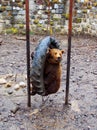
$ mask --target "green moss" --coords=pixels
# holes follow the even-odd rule
[[[34,31],[30,31],[30,35],[34,35]]]
[[[19,28],[24,28],[24,24],[19,24]]]
[[[54,21],[59,21],[61,19],[59,18],[53,18]]]
[[[86,9],[81,12],[86,13],[87,13],[87,10]]]
[[[0,12],[2,12],[2,8],[0,6]]]
[[[5,30],[7,34],[18,34],[19,30],[16,28],[10,28]]]
[[[93,6],[97,7],[97,2],[95,2],[94,1]]]
[[[49,10],[45,10],[46,15],[47,14],[50,14],[52,12]]]
[[[21,2],[19,2],[18,5],[19,7],[23,7],[23,3]]]
[[[8,34],[12,33],[11,29],[7,29],[4,31]]]
[[[76,21],[76,23],[81,23],[82,19],[81,18],[77,18]]]
[[[35,19],[34,22],[34,24],[38,24],[39,23],[39,19]]]
[[[55,31],[59,33],[60,31],[61,33],[61,28],[56,28]]]
[[[87,6],[87,9],[92,9],[92,6]]]
[[[1,6],[0,9],[0,11],[5,11],[6,10],[6,6]]]
[[[52,21],[50,21],[50,25],[54,25],[54,22]]]
[[[42,27],[42,24],[38,23],[37,26],[38,27]]]
[[[47,31],[47,28],[42,28],[42,31]]]
[[[62,16],[66,18],[67,21],[69,18],[69,14],[62,14]]]
[[[58,0],[52,0],[52,3],[58,3],[60,1]]]
[[[13,34],[17,34],[18,33],[18,29],[17,28],[13,28],[11,29]]]

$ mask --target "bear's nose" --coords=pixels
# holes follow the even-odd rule
[[[58,61],[61,61],[61,57],[58,57]]]

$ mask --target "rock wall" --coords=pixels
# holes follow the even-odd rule
[[[76,33],[83,33],[92,35],[96,35],[97,37],[97,0],[77,0],[77,3],[76,1],[74,7],[74,11],[73,26],[73,32]]]
[[[0,0],[0,32],[3,33],[12,33],[14,34],[19,32],[20,28],[24,28],[25,22],[25,13],[24,0],[9,0],[11,1],[7,0]]]
[[[40,34],[44,33],[57,34],[63,34],[63,35],[68,33],[68,23],[69,13],[68,9],[69,5],[69,0],[50,0],[50,2],[47,0],[30,0],[30,5],[29,3],[30,11],[30,30],[32,34]],[[0,32],[5,33],[21,34],[25,34],[25,0],[1,0],[3,1],[0,0]],[[73,34],[88,34],[97,36],[97,0],[75,0],[73,14]]]

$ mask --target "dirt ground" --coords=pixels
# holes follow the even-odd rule
[[[61,88],[57,93],[44,98],[45,102],[42,102],[42,97],[38,95],[31,97],[31,108],[27,108],[27,88],[21,88],[18,90],[14,90],[14,86],[21,81],[26,82],[27,78],[26,77],[26,44],[25,37],[14,36],[8,35],[10,36],[0,36],[0,78],[7,80],[6,84],[0,84],[0,130],[97,130],[97,38],[88,36],[81,36],[72,38],[72,42],[71,65],[70,78],[70,82],[69,103],[72,105],[66,106],[64,105],[65,99],[66,76],[67,54],[67,43],[68,41],[66,36],[57,36],[56,39],[58,39],[63,50],[65,50],[65,54],[63,56],[62,65],[63,69],[62,73]],[[35,48],[37,46],[38,42],[44,36],[31,36],[31,53]],[[6,87],[9,81],[11,85]]]

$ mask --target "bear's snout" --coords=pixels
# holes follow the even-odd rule
[[[58,57],[57,60],[59,62],[63,59],[60,57]]]

